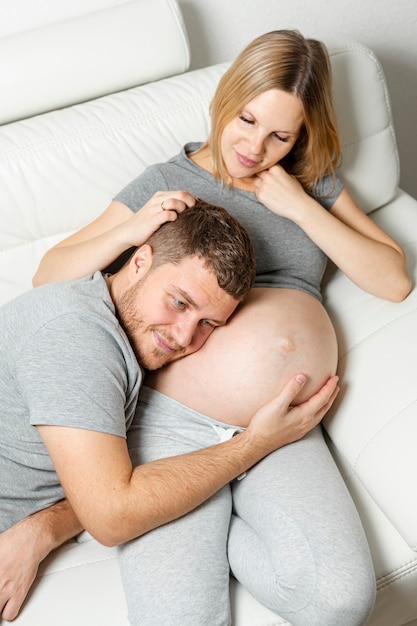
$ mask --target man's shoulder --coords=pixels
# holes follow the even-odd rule
[[[105,321],[108,328],[114,327],[118,325],[114,307],[104,278],[99,272],[91,276],[78,280],[52,283],[38,287],[27,292],[2,307],[0,311],[0,320],[5,331],[5,335],[15,347],[30,341],[35,337],[44,340],[47,331],[51,334],[60,334],[64,336],[74,332],[74,328],[78,325],[79,329],[78,335],[91,333],[91,328],[100,328]]]
[[[115,307],[111,298],[105,277],[99,271],[94,274],[81,279],[70,281],[64,281],[38,288],[40,291],[37,298],[35,311],[39,311],[39,323],[46,325],[51,329],[53,328],[65,334],[72,332],[78,327],[79,331],[77,335],[88,335],[88,333],[101,334],[105,332],[118,332],[119,324],[116,315]]]
[[[80,279],[56,282],[38,287],[31,291],[28,297],[32,305],[38,307],[41,311],[45,305],[51,316],[57,313],[89,311],[93,312],[97,309],[108,308],[114,315],[114,306],[112,302],[105,278],[100,271]]]

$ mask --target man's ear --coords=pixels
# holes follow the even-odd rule
[[[152,265],[153,257],[153,252],[152,248],[149,244],[145,244],[136,249],[129,262],[129,276],[131,280],[135,282],[138,279],[142,279],[149,271]]]

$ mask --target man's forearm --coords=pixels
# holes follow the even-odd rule
[[[247,432],[236,435],[233,439],[211,447],[184,455],[152,462],[135,468],[131,488],[141,495],[140,526],[132,516],[132,537],[145,533],[154,528],[186,514],[204,502],[233,480],[242,474],[266,455],[265,447],[256,447]],[[130,537],[122,536],[115,538],[115,543],[125,541]],[[115,532],[126,532],[127,525],[123,528],[114,528]]]
[[[247,430],[228,441],[209,448],[184,455],[150,462],[132,469],[125,441],[121,438],[94,431],[61,427],[39,426],[39,430],[58,473],[66,493],[85,528],[101,543],[111,546],[128,541],[187,513],[209,498],[225,485],[258,462],[272,451],[299,439],[320,422],[337,394],[337,377],[333,377],[309,400],[297,406],[292,405],[306,379],[301,375],[290,379],[278,396],[256,412]]]
[[[83,530],[82,526],[75,514],[68,500],[63,500],[48,508],[40,511],[30,516],[24,521],[32,535],[33,541],[37,542],[37,552],[41,561],[52,551],[79,533]]]

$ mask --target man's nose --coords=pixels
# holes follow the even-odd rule
[[[187,348],[192,342],[198,325],[197,321],[193,319],[185,319],[185,315],[179,322],[172,326],[171,332],[174,340],[179,346],[183,348]]]

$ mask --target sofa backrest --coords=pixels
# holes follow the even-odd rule
[[[209,104],[218,81],[228,65],[223,64],[174,76],[80,104],[1,126],[0,133],[0,304],[31,287],[31,280],[41,257],[48,248],[101,213],[118,191],[149,164],[165,160],[178,152],[181,146],[188,141],[205,140],[209,127]],[[372,52],[355,43],[330,46],[334,75],[335,102],[343,140],[343,162],[339,171],[362,207],[368,212],[388,202],[396,193],[399,175],[398,157],[387,90],[381,67]]]
[[[399,184],[400,166],[388,90],[382,67],[373,52],[367,48],[356,43],[347,43],[343,45],[328,45],[331,59],[334,85],[333,89],[336,111],[343,143],[343,156],[340,171],[341,176],[363,210],[368,213],[390,201],[395,194]]]
[[[126,2],[62,21],[0,38],[0,124],[6,123],[91,99],[186,71],[189,67],[190,57],[188,39],[177,0],[131,0]]]

